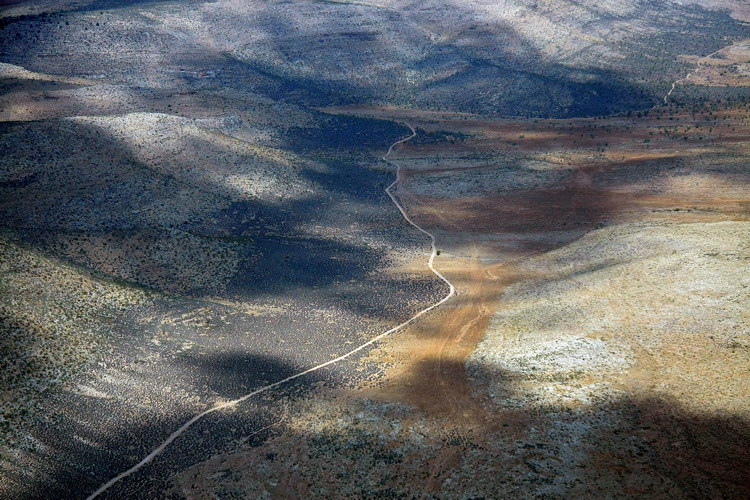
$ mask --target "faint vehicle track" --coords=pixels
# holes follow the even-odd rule
[[[89,496],[86,500],[92,500],[123,479],[131,475],[145,466],[161,453],[177,438],[197,422],[209,414],[233,407],[256,395],[265,392],[308,374],[343,360],[379,341],[385,337],[409,325],[422,316],[446,302],[455,295],[455,287],[446,277],[434,268],[434,260],[437,255],[436,239],[434,235],[418,225],[409,217],[392,190],[400,181],[402,176],[400,165],[388,159],[394,147],[410,140],[418,134],[410,124],[405,123],[411,131],[411,135],[392,144],[382,158],[386,162],[396,167],[396,179],[384,190],[409,224],[429,237],[431,242],[431,253],[427,263],[431,271],[449,287],[449,291],[442,299],[417,313],[407,320],[338,357],[257,389],[236,399],[216,405],[194,416],[171,434],[143,459],[127,470],[110,479]]]
[[[664,96],[663,100],[663,104],[666,105],[669,103],[669,99],[673,93],[676,89],[677,85],[681,84],[691,77],[698,67],[700,67],[703,63],[703,61],[712,57],[728,47],[723,47],[707,55],[700,58],[697,63],[695,69],[685,75],[684,77],[673,82],[671,88],[668,93]]]

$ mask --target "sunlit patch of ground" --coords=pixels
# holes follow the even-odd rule
[[[59,259],[49,257],[2,234],[0,238],[0,273],[3,277],[0,286],[0,359],[2,390],[0,394],[0,443],[5,451],[0,456],[4,460],[9,459],[14,446],[31,446],[33,441],[20,431],[27,421],[44,414],[43,403],[49,390],[61,388],[83,369],[95,363],[107,350],[106,339],[117,317],[150,301],[150,295],[145,291],[101,278]]]

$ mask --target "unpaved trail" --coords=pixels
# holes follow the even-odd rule
[[[427,264],[430,270],[448,286],[448,293],[440,300],[417,313],[407,320],[338,357],[257,389],[236,399],[218,404],[194,416],[171,434],[152,451],[140,461],[127,470],[110,479],[89,496],[87,500],[96,498],[120,481],[130,476],[147,465],[156,457],[162,453],[172,442],[184,433],[197,422],[210,414],[233,407],[257,395],[268,391],[296,379],[346,359],[379,341],[389,335],[404,328],[429,312],[443,304],[455,295],[455,287],[449,280],[434,267],[434,261],[437,255],[436,239],[434,235],[417,224],[410,218],[401,204],[393,193],[393,188],[399,184],[402,174],[400,165],[388,159],[394,148],[399,145],[410,140],[418,134],[410,124],[405,123],[411,131],[411,135],[392,144],[382,158],[386,162],[396,167],[396,179],[384,190],[409,224],[430,238],[431,246],[431,252]]]
[[[473,389],[473,384],[465,370],[465,363],[483,337],[491,317],[502,305],[502,294],[505,288],[528,277],[516,265],[533,252],[500,262],[484,263],[485,258],[489,257],[494,261],[492,254],[467,240],[466,255],[452,254],[441,267],[461,291],[460,295],[439,313],[412,327],[406,335],[393,338],[386,347],[372,356],[375,361],[382,361],[391,364],[385,380],[361,391],[358,396],[366,399],[401,402],[424,411],[435,422],[461,429],[476,429],[485,432],[502,423],[488,413],[486,403]],[[443,225],[457,225],[456,221],[445,220]],[[461,238],[459,230],[453,237]]]
[[[409,387],[412,396],[420,399],[421,407],[428,407],[433,415],[440,414],[473,423],[486,421],[484,406],[472,395],[471,385],[465,371],[465,362],[483,336],[489,319],[495,308],[490,297],[496,291],[488,289],[484,273],[484,269],[475,250],[467,262],[455,262],[461,267],[453,266],[460,275],[462,294],[460,298],[448,313],[447,317],[441,319],[433,331],[427,332],[427,338],[421,354],[422,361],[419,371],[419,375]]]
[[[671,87],[668,93],[664,96],[663,100],[663,104],[666,105],[669,103],[669,99],[675,90],[678,85],[690,78],[695,71],[695,69],[684,76],[684,77],[673,82]],[[702,57],[697,61],[696,69],[701,65],[703,61],[712,57],[722,51],[728,47],[723,47],[707,55]],[[655,106],[654,108],[659,107]]]

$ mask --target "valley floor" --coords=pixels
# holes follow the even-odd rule
[[[397,191],[415,220],[436,232],[441,252],[435,264],[456,286],[459,295],[403,334],[390,338],[362,363],[386,367],[384,376],[353,389],[324,391],[288,410],[281,432],[261,446],[243,448],[215,456],[179,475],[174,491],[191,499],[218,496],[322,497],[333,496],[435,497],[703,497],[743,498],[750,494],[750,406],[750,346],[747,340],[750,263],[750,200],[741,153],[750,137],[742,110],[730,110],[716,128],[729,127],[736,132],[722,144],[669,139],[659,132],[669,119],[554,122],[483,121],[448,115],[416,113],[404,110],[347,108],[346,112],[410,121],[423,135],[439,130],[440,140],[407,143],[395,155],[407,179]],[[593,149],[589,137],[579,149],[558,150],[582,130],[604,130],[608,150]],[[521,185],[507,187],[506,168]],[[630,136],[660,137],[647,144]],[[498,161],[498,149],[509,151]]]
[[[143,2],[54,0],[6,2],[0,10],[0,498],[86,498],[106,484],[98,498],[750,498],[750,77],[749,6],[737,0],[663,2],[555,0],[524,2],[283,1]]]

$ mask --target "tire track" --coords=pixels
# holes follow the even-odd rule
[[[382,158],[386,162],[396,167],[396,179],[384,190],[407,222],[416,229],[430,238],[431,246],[431,253],[427,263],[430,270],[449,287],[449,291],[442,299],[417,313],[409,319],[364,343],[352,350],[338,357],[257,389],[234,400],[218,404],[194,416],[171,434],[152,451],[140,461],[125,471],[112,478],[87,497],[87,500],[93,500],[120,481],[130,476],[144,467],[160,454],[176,439],[184,433],[194,424],[208,415],[226,409],[231,408],[257,395],[280,386],[286,383],[346,359],[358,352],[374,344],[389,335],[409,325],[424,315],[443,304],[455,295],[455,287],[444,275],[434,268],[434,260],[437,255],[436,239],[434,235],[417,224],[409,217],[404,208],[393,193],[393,188],[397,186],[402,177],[401,168],[397,163],[388,159],[394,147],[410,140],[418,134],[410,124],[405,123],[411,131],[411,135],[392,144]]]
[[[663,100],[663,104],[667,105],[671,96],[676,89],[677,85],[681,84],[690,78],[695,71],[701,66],[706,59],[708,59],[727,48],[728,47],[723,47],[707,55],[702,57],[697,61],[696,66],[693,70],[686,74],[684,77],[673,82],[671,88],[668,93],[664,96]],[[659,106],[658,104],[654,109]]]

